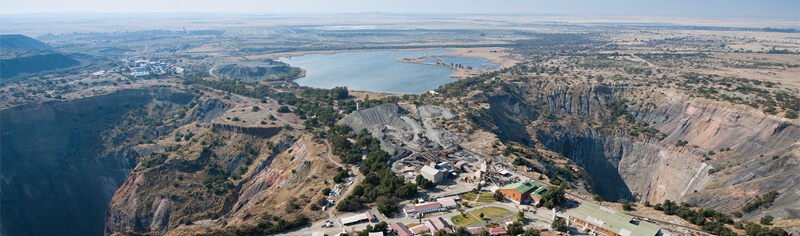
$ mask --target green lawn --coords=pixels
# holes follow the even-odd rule
[[[508,210],[503,208],[495,207],[487,207],[485,208],[479,209],[472,212],[475,216],[479,216],[481,212],[482,213],[484,214],[484,218],[491,218],[499,216],[510,213],[512,213]]]
[[[469,192],[467,193],[461,194],[459,197],[463,200],[469,201],[473,201],[475,198],[476,196],[477,195],[471,192]]]
[[[481,213],[484,213],[484,218],[488,219],[510,213],[512,213],[508,210],[503,208],[495,207],[488,207],[480,209],[470,212],[466,212],[467,219],[460,215],[456,215],[451,218],[451,222],[457,226],[465,226],[476,223],[483,220],[478,218]]]
[[[405,226],[409,228],[416,226],[421,224],[419,223],[412,223]]]
[[[457,226],[465,226],[476,223],[480,221],[478,218],[474,217],[468,213],[466,214],[467,218],[465,218],[461,215],[457,215],[451,218],[451,222]]]
[[[489,192],[482,192],[479,197],[478,200],[478,201],[483,202],[495,202],[493,194]]]

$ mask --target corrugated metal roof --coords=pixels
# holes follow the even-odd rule
[[[390,225],[390,228],[397,232],[398,236],[408,236],[412,234],[413,234],[413,232],[409,230],[407,226],[401,223],[397,222]]]
[[[421,173],[423,173],[431,175],[436,175],[440,171],[436,169],[426,165],[427,166],[423,166],[420,170]]]
[[[414,206],[414,211],[417,212],[421,211],[435,208],[440,207],[443,205],[437,202],[430,202],[432,203],[427,203],[419,204]]]
[[[488,231],[490,234],[495,235],[504,234],[508,234],[506,230],[507,229],[505,229],[501,227],[497,227],[495,228],[489,228]]]
[[[503,186],[503,187],[499,189],[513,189],[522,194],[526,193],[534,189],[542,187],[540,182],[534,181],[525,181],[523,182],[519,182]],[[537,197],[541,198],[540,194]]]
[[[586,202],[570,213],[572,217],[579,219],[618,234],[625,236],[655,236],[660,230],[660,226],[644,221],[637,221],[636,224],[632,223],[633,217],[629,215],[619,212],[611,208],[605,207],[592,202]]]
[[[342,224],[349,224],[361,221],[367,220],[370,218],[364,213],[360,214],[359,214],[347,217],[341,218]]]
[[[472,234],[480,234],[484,229],[481,227],[470,227],[466,229],[468,230],[467,231],[471,233]]]
[[[418,234],[424,231],[429,231],[429,229],[425,224],[421,224],[410,228],[410,229],[414,234]]]
[[[542,186],[540,186],[532,192],[529,194],[535,196],[539,199],[542,199],[542,194],[549,188]]]
[[[446,208],[448,207],[455,206],[457,205],[456,201],[452,198],[441,198],[443,199],[438,199],[437,202],[441,204],[441,206]]]

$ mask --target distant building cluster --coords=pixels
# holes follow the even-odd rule
[[[148,60],[136,60],[130,63],[131,69],[130,75],[137,77],[141,77],[156,74],[158,75],[165,74],[171,69],[175,72],[179,74],[183,73],[184,69],[180,67],[173,67],[169,64],[161,61],[157,62],[152,61]]]

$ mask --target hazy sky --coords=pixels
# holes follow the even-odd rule
[[[398,13],[450,13],[463,14],[467,13],[568,14],[664,16],[750,17],[772,17],[800,19],[800,0],[393,0],[387,1],[373,0],[194,0],[0,0],[0,13],[85,12],[188,12],[269,13],[279,14],[294,13],[350,13],[373,12]]]

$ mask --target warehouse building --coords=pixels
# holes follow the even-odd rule
[[[611,208],[603,206],[590,202],[586,202],[569,214],[569,220],[573,227],[583,231],[590,230],[600,235],[613,236],[656,236],[660,231],[660,226],[649,222],[636,220],[631,216],[617,211]]]
[[[539,182],[535,181],[526,181],[524,182],[519,182],[507,185],[497,190],[502,193],[505,198],[515,202],[519,204],[529,204],[537,206],[540,205],[543,193],[547,191],[547,188],[543,186]]]

